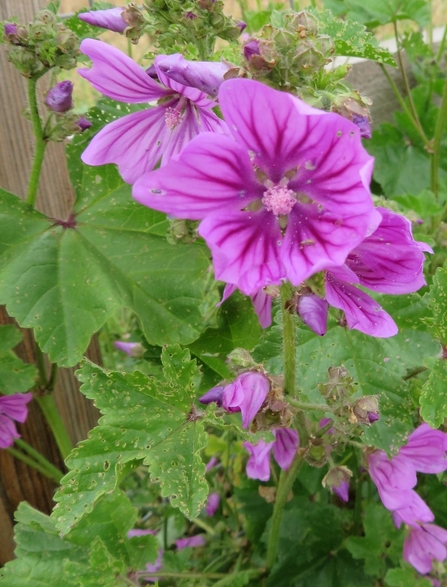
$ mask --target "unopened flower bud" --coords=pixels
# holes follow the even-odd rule
[[[92,126],[92,123],[88,120],[85,118],[81,116],[79,118],[76,123],[79,128],[80,128],[81,132],[83,132]]]
[[[127,9],[124,7],[117,7],[109,9],[85,12],[78,14],[79,18],[90,25],[110,30],[114,32],[123,33],[128,26],[128,24],[122,17],[122,13]]]
[[[16,35],[17,33],[17,24],[13,23],[5,23],[4,26],[4,34],[7,36],[12,35]]]
[[[349,500],[349,481],[352,473],[346,466],[337,466],[330,469],[323,479],[322,483],[324,487],[328,487],[331,492],[336,494],[341,499],[346,502]]]
[[[240,20],[238,20],[237,23],[237,25],[240,30],[240,32],[243,32],[247,26],[247,25],[244,21]]]
[[[379,409],[378,396],[374,395],[370,396],[365,396],[357,400],[352,406],[352,412],[356,420],[361,423],[370,424],[378,420],[379,420]]]
[[[323,299],[312,293],[305,295],[299,297],[297,304],[297,311],[304,323],[313,331],[318,335],[322,336],[326,333],[328,312],[328,303]]]
[[[220,502],[220,498],[219,494],[214,492],[209,494],[207,502],[205,509],[207,515],[211,517],[215,514],[219,506]]]
[[[134,358],[140,358],[144,353],[144,347],[139,343],[131,342],[117,341],[113,344],[117,349],[122,351]]]
[[[360,130],[360,134],[362,138],[368,139],[372,139],[372,133],[370,124],[368,116],[353,115],[352,122],[358,126]]]
[[[252,39],[245,43],[243,49],[244,55],[247,61],[249,61],[252,56],[255,55],[260,55],[260,46],[259,41],[255,39]]]
[[[69,81],[63,81],[58,83],[46,93],[45,104],[54,112],[61,113],[67,111],[73,107],[72,95],[73,89],[73,84]]]

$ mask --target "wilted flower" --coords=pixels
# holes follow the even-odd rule
[[[235,285],[245,294],[253,295],[266,285],[278,285],[286,278],[295,286],[318,271],[343,264],[347,256],[380,222],[380,215],[374,211],[369,189],[373,160],[362,147],[359,130],[353,123],[335,114],[316,110],[288,93],[279,92],[253,80],[234,79],[223,82],[219,91],[219,103],[233,139],[222,135],[205,133],[193,140],[176,159],[171,160],[165,167],[141,177],[134,186],[133,195],[136,200],[148,206],[180,218],[202,220],[198,232],[206,241],[212,252],[216,278]]]
[[[85,12],[77,14],[79,18],[88,24],[110,30],[114,32],[123,33],[128,26],[127,22],[122,17],[122,13],[127,9],[124,7],[117,7],[109,9]]]
[[[218,493],[213,492],[209,494],[207,502],[205,509],[207,515],[210,516],[214,516],[219,506],[220,502],[220,497]]]
[[[14,444],[15,439],[20,438],[20,435],[17,431],[14,421],[24,423],[28,414],[28,409],[26,404],[30,402],[32,398],[32,393],[16,394],[0,397],[0,449],[8,448]]]
[[[374,396],[364,396],[360,398],[355,401],[352,407],[352,411],[355,418],[358,422],[367,424],[371,424],[379,420],[379,405],[378,396],[372,395]]]
[[[195,547],[204,546],[206,542],[204,536],[201,534],[199,534],[194,536],[185,538],[178,539],[175,543],[177,548],[180,550],[189,547]]]
[[[187,143],[198,134],[207,131],[218,133],[227,133],[226,124],[215,115],[211,109],[217,104],[208,98],[205,93],[178,83],[168,78],[158,67],[158,63],[166,57],[162,55],[157,56],[154,63],[155,72],[160,83],[156,81],[140,66],[122,52],[106,43],[97,40],[87,39],[81,43],[81,51],[93,60],[93,68],[78,70],[79,74],[90,82],[96,90],[115,100],[130,103],[144,103],[159,100],[158,106],[127,115],[105,126],[92,140],[82,155],[82,160],[89,165],[117,164],[121,175],[126,182],[133,183],[143,174],[153,169],[159,161],[163,167],[173,155],[180,153]]]
[[[73,108],[73,102],[72,98],[73,86],[72,82],[68,81],[63,81],[58,83],[47,92],[45,99],[45,104],[54,112],[60,113],[65,112]]]
[[[432,563],[433,559],[443,562],[447,557],[447,551],[445,545],[447,542],[447,530],[444,529],[434,524],[424,523],[417,527],[411,528],[409,533],[405,540],[404,545],[403,558],[417,570],[420,574],[428,574],[432,569]]]

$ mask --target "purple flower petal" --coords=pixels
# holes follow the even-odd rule
[[[9,447],[13,445],[16,438],[20,438],[20,434],[18,433],[15,425],[13,421],[8,417],[0,413],[0,448],[4,449]]]
[[[32,392],[21,393],[0,397],[0,414],[3,414],[8,417],[21,423],[25,423],[28,413],[27,405],[32,399]]]
[[[220,502],[220,498],[219,494],[214,492],[209,494],[205,510],[207,515],[211,517],[215,514],[219,506]]]
[[[273,451],[274,457],[279,466],[284,470],[288,470],[289,469],[296,454],[299,444],[299,436],[297,431],[289,428],[280,428],[273,431],[276,439],[273,445]]]
[[[432,560],[444,561],[447,557],[447,550],[445,546],[447,542],[447,531],[434,524],[421,524],[421,526],[416,528],[412,528],[404,543],[403,558],[415,568],[419,573],[424,574],[431,572],[432,568]]]
[[[116,341],[114,343],[115,348],[122,351],[128,355],[133,357],[132,352],[134,348],[139,346],[139,343],[132,342]]]
[[[279,285],[282,279],[286,279],[286,274],[278,256],[278,250],[283,243],[280,228],[274,216],[265,211],[253,212],[234,212],[226,211],[225,216],[225,222],[222,222],[222,215],[218,213],[210,214],[201,224],[199,228],[199,234],[204,237],[212,253],[216,279],[236,284],[241,291],[248,295],[254,295],[265,285]]]
[[[326,289],[326,299],[330,305],[345,312],[348,327],[372,336],[383,338],[394,336],[398,331],[396,324],[389,314],[382,309],[380,305],[363,291],[345,282],[338,281],[330,272],[327,272]]]
[[[416,471],[426,473],[437,474],[447,470],[447,458],[446,454],[447,446],[447,434],[441,431],[432,429],[428,424],[423,423],[409,436],[407,444],[400,449],[400,455],[404,457],[409,461]]]
[[[229,411],[240,410],[242,415],[242,426],[247,429],[251,422],[258,412],[264,401],[270,388],[269,380],[261,373],[248,371],[238,376],[233,383],[225,387],[222,396],[222,407]]]
[[[332,489],[335,494],[342,500],[345,502],[349,502],[349,482],[345,481],[341,481],[339,486],[333,486]]]
[[[270,451],[274,443],[267,443],[261,440],[255,445],[247,441],[242,444],[250,454],[246,468],[247,477],[254,479],[258,479],[262,481],[268,481],[270,477]]]
[[[162,58],[156,60],[156,65],[165,75],[183,85],[195,88],[211,96],[216,96],[218,92],[220,85],[224,80],[224,76],[227,71],[232,68],[232,65],[221,62],[212,62],[190,61],[185,60],[181,54],[178,53],[170,55],[162,56]]]
[[[218,406],[222,406],[222,398],[224,387],[222,386],[216,386],[210,390],[200,397],[198,401],[203,404],[207,404],[215,402]]]
[[[84,117],[80,116],[76,123],[79,127],[81,131],[82,132],[83,132],[92,126],[92,123]]]
[[[386,508],[390,510],[395,510],[407,507],[412,503],[414,492],[410,491],[417,483],[416,474],[410,463],[399,455],[390,460],[383,451],[376,451],[368,456],[370,475],[378,490],[382,501]]]
[[[195,547],[204,546],[206,543],[204,536],[201,534],[199,534],[194,536],[185,538],[178,539],[175,543],[177,548],[180,550],[189,547]]]
[[[180,159],[172,160],[163,168],[146,174],[137,181],[133,190],[133,197],[142,204],[178,217],[198,220],[204,218],[213,212],[218,212],[222,222],[222,209],[238,210],[248,205],[260,196],[260,187],[257,182],[247,153],[229,138],[218,134],[203,133],[190,142],[182,152]]]
[[[73,83],[67,80],[58,83],[47,92],[45,99],[45,103],[52,111],[60,113],[65,112],[73,108],[73,102],[72,98],[73,88]]]
[[[116,7],[110,9],[85,12],[78,14],[79,18],[88,24],[110,30],[116,32],[123,33],[128,26],[128,25],[121,16],[125,9],[125,7]]]
[[[312,331],[321,336],[325,334],[327,329],[328,307],[327,301],[322,299],[315,294],[311,293],[311,294],[301,296],[298,301],[297,306],[297,310],[302,320]]]
[[[257,315],[262,328],[266,328],[271,325],[272,321],[272,303],[273,301],[272,296],[266,294],[264,290],[260,288],[260,290],[251,296],[255,311]]]
[[[138,537],[146,535],[155,535],[157,534],[157,530],[149,529],[130,529],[127,534],[127,538]]]
[[[432,252],[431,248],[424,243],[418,243],[413,239],[410,221],[402,216],[383,208],[377,208],[382,217],[382,221],[374,233],[369,236],[348,255],[346,265],[357,274],[362,285],[375,291],[392,294],[402,294],[416,291],[426,284],[423,273],[424,256],[423,251]]]
[[[93,65],[91,69],[83,68],[78,70],[79,74],[90,82],[96,90],[115,100],[130,103],[142,103],[157,100],[173,93],[171,91],[163,88],[149,76],[145,72],[143,68],[136,63],[129,57],[117,49],[106,43],[98,40],[86,39],[80,44],[80,51],[92,59]]]

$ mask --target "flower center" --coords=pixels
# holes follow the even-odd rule
[[[275,216],[285,215],[289,214],[296,202],[296,199],[293,191],[284,186],[276,185],[265,191],[262,199],[262,203],[267,211],[273,212]]]
[[[179,109],[168,107],[165,112],[165,123],[169,130],[173,131],[178,124],[179,124],[182,117],[182,113]]]

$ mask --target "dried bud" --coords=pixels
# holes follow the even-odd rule
[[[66,80],[58,83],[46,93],[45,103],[53,112],[62,113],[67,111],[74,107],[72,98],[73,86],[72,82]]]
[[[321,394],[327,398],[328,403],[334,403],[346,396],[352,395],[356,389],[353,383],[353,379],[347,370],[342,366],[338,367],[332,367],[328,369],[328,384],[319,384],[318,387]]]
[[[227,357],[227,366],[232,373],[239,373],[243,369],[248,369],[252,368],[256,366],[255,362],[248,351],[244,349],[240,348],[235,348]]]
[[[341,499],[346,502],[349,500],[349,483],[352,473],[346,466],[337,466],[330,469],[323,479],[322,482],[323,487],[328,487],[331,492],[336,494]]]
[[[126,8],[127,7],[116,7],[111,9],[103,10],[91,11],[78,14],[79,18],[90,25],[110,30],[114,32],[123,33],[129,24],[123,19],[122,15]]]
[[[373,395],[371,396],[365,396],[356,400],[352,406],[352,414],[355,419],[355,422],[358,422],[366,424],[371,424],[379,419],[379,404],[377,395]]]

